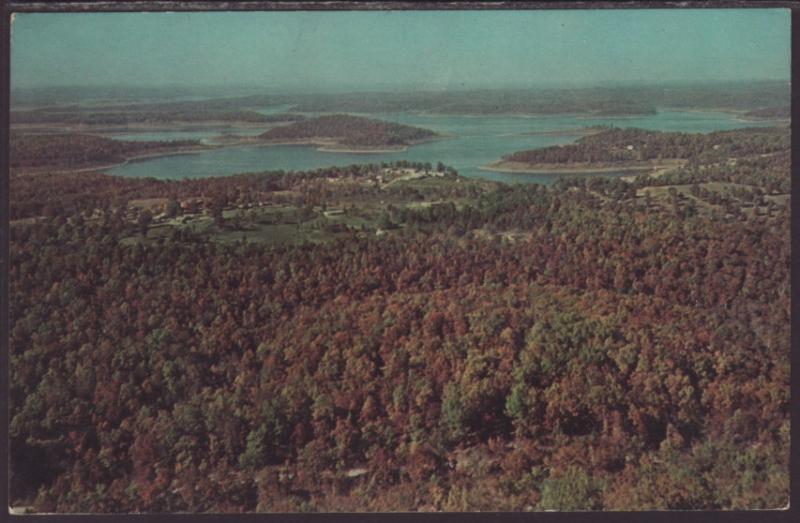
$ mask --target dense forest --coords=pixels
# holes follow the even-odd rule
[[[10,169],[51,167],[68,168],[76,168],[119,163],[136,156],[190,150],[197,150],[205,148],[198,140],[158,141],[121,141],[90,134],[71,133],[32,135],[12,134],[10,141]]]
[[[260,139],[273,141],[314,140],[331,140],[340,145],[353,146],[402,146],[432,139],[438,136],[435,132],[425,129],[400,124],[344,114],[322,116],[305,120],[288,125],[273,128],[259,135]]]
[[[639,176],[632,182],[594,177],[563,180],[551,186],[511,185],[461,178],[447,166],[398,163],[177,181],[117,178],[97,173],[11,174],[10,281],[11,503],[47,512],[530,510],[748,509],[785,507],[789,483],[789,144],[786,130],[664,136],[619,129],[606,136],[688,154],[690,162],[658,178]],[[715,161],[716,144],[745,157],[735,163]],[[408,171],[426,176],[403,179]]]
[[[726,160],[754,155],[764,155],[775,154],[789,149],[790,137],[787,129],[772,127],[763,128],[756,127],[727,131],[719,131],[706,134],[652,131],[633,128],[611,128],[582,137],[573,144],[521,151],[505,156],[503,160],[528,164],[604,163],[608,164],[669,159],[691,160],[696,163]]]

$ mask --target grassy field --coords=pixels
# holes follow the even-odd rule
[[[209,239],[215,242],[228,243],[242,241],[276,245],[299,245],[307,242],[318,243],[330,241],[353,232],[368,234],[374,234],[380,228],[379,219],[385,206],[367,202],[366,204],[339,214],[326,215],[321,209],[307,210],[288,205],[278,205],[247,209],[231,209],[223,211],[224,224],[220,227],[209,214],[186,215],[148,226],[147,235],[130,236],[122,240],[122,244],[152,243],[168,237],[175,231],[183,230]]]

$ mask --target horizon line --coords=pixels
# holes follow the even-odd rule
[[[755,78],[753,79],[711,79],[695,80],[681,79],[661,81],[655,80],[631,81],[567,82],[551,82],[532,84],[511,83],[496,85],[485,84],[445,86],[402,84],[391,85],[385,84],[376,84],[359,86],[337,85],[307,89],[294,85],[264,85],[244,83],[218,84],[124,84],[120,83],[104,84],[64,84],[11,86],[10,91],[63,90],[74,90],[78,89],[97,90],[101,89],[114,90],[135,89],[142,90],[146,89],[157,90],[169,89],[192,90],[214,90],[225,89],[248,90],[292,90],[292,94],[297,94],[299,88],[305,94],[327,94],[331,91],[357,93],[382,92],[405,92],[409,90],[421,92],[508,90],[575,88],[687,86],[725,84],[784,83],[791,85],[791,78]]]

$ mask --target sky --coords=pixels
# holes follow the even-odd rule
[[[523,87],[574,85],[790,79],[790,17],[787,9],[708,9],[642,10],[253,12],[161,13],[56,13],[16,14],[11,26],[11,88],[126,85],[147,86],[256,86],[280,90],[401,89],[435,90],[503,86]]]

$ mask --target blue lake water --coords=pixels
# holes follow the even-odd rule
[[[509,182],[551,183],[554,178],[544,175],[498,173],[478,169],[506,155],[521,150],[569,143],[578,139],[579,135],[538,135],[525,133],[576,129],[596,125],[608,125],[666,131],[705,132],[771,124],[764,122],[743,122],[731,114],[720,112],[678,111],[662,110],[658,114],[638,117],[582,117],[571,115],[532,117],[428,115],[411,113],[368,114],[364,116],[427,128],[449,136],[445,139],[413,146],[404,151],[388,153],[339,153],[319,151],[313,146],[250,146],[221,149],[195,154],[174,155],[131,162],[108,170],[110,174],[129,177],[152,177],[162,179],[196,178],[272,170],[297,171],[362,163],[376,163],[403,160],[436,163],[440,161],[455,168],[463,176]],[[222,129],[114,134],[117,139],[173,140],[190,138],[206,140],[223,133]],[[227,129],[223,132],[252,135],[262,131],[258,129],[234,130]],[[604,173],[609,176],[622,173]],[[276,112],[268,109],[263,112]]]

